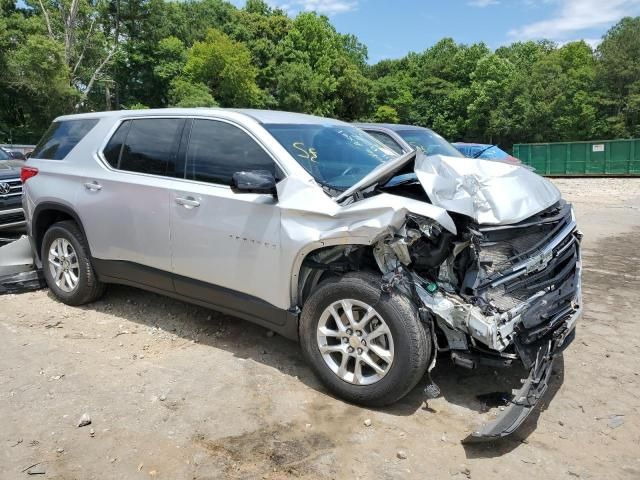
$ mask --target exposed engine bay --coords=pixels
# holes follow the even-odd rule
[[[561,200],[550,207],[520,222],[508,225],[482,225],[467,216],[452,214],[458,234],[448,231],[433,220],[409,213],[399,229],[377,240],[368,254],[366,247],[338,246],[321,251],[305,261],[307,275],[321,276],[323,271],[341,272],[368,267],[372,260],[383,275],[383,290],[398,289],[411,298],[420,308],[421,320],[431,332],[436,352],[450,355],[455,364],[467,368],[480,366],[507,367],[519,360],[530,373],[519,391],[515,392],[510,406],[495,421],[472,434],[466,441],[480,441],[509,435],[521,425],[546,390],[554,357],[568,345],[574,336],[575,324],[581,312],[581,292],[580,233],[577,229],[572,206]],[[419,199],[420,193],[410,182],[392,192]],[[434,354],[430,369],[434,367],[436,359]]]

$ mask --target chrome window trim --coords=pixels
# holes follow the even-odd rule
[[[113,172],[162,179],[167,179],[171,180],[198,184],[231,190],[230,186],[222,184],[206,182],[184,178],[136,172],[113,168],[106,159],[104,155],[104,150],[122,123],[128,120],[163,119],[206,120],[223,122],[238,128],[247,134],[251,139],[257,143],[280,169],[284,173],[285,177],[289,176],[289,172],[269,149],[253,133],[243,126],[231,120],[214,116],[208,116],[187,114],[185,115],[172,115],[124,116],[119,118],[110,129],[100,145],[96,154],[99,161],[98,164],[107,170]]]

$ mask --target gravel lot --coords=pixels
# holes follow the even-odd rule
[[[496,414],[475,396],[515,388],[522,371],[464,370],[442,358],[434,373],[443,395],[425,404],[421,384],[406,399],[389,409],[369,410],[350,405],[329,396],[302,361],[297,345],[243,321],[131,288],[112,287],[100,302],[81,308],[65,307],[45,291],[0,297],[0,479],[17,479],[42,471],[40,478],[74,479],[149,478],[182,479],[252,478],[414,478],[419,479],[480,478],[640,478],[640,354],[640,330],[637,318],[640,289],[640,179],[562,179],[555,182],[575,205],[583,232],[585,315],[579,326],[578,337],[558,364],[544,405],[513,438],[497,443],[465,447],[459,443],[476,425]],[[91,425],[76,427],[84,413],[90,415]]]

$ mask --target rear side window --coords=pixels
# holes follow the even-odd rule
[[[105,158],[112,167],[127,171],[157,175],[172,176],[175,171],[175,166],[178,154],[178,147],[185,121],[184,119],[136,119],[123,122],[107,145],[103,153]]]
[[[216,184],[231,185],[233,174],[240,171],[259,170],[266,170],[272,172],[277,179],[283,175],[277,172],[275,163],[262,147],[255,142],[249,135],[242,130],[228,123],[212,120],[197,120],[193,122],[187,154],[186,178]]]
[[[68,120],[53,122],[40,141],[34,150],[31,156],[32,158],[56,160],[62,160],[86,135],[99,121],[96,119],[81,119],[77,120]]]

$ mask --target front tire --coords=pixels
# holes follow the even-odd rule
[[[48,286],[55,296],[65,304],[76,306],[92,302],[101,297],[106,287],[98,280],[90,260],[89,249],[85,237],[74,221],[62,221],[55,224],[48,229],[43,237],[41,257],[43,265],[43,273]]]
[[[421,322],[416,307],[407,297],[396,292],[383,293],[380,276],[372,273],[356,272],[322,282],[304,305],[300,322],[300,337],[303,354],[314,372],[329,390],[347,401],[367,406],[376,407],[388,405],[401,399],[415,386],[425,373],[431,353],[431,343]]]

